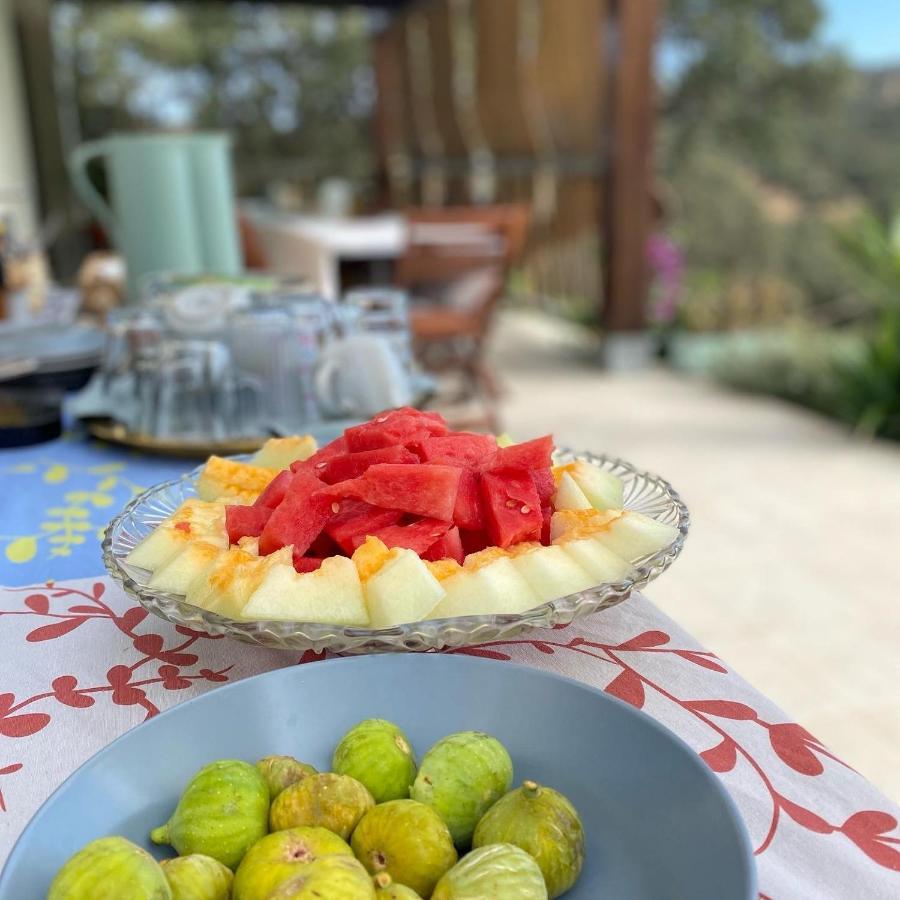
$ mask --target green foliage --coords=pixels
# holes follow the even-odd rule
[[[866,336],[865,345],[858,357],[838,367],[837,372],[841,382],[844,411],[856,424],[859,429],[868,433],[900,438],[900,214],[888,228],[871,216],[864,216],[854,228],[841,231],[841,240],[857,266],[863,288],[878,306],[875,321]]]
[[[371,174],[371,113],[374,94],[370,63],[369,14],[359,10],[345,12],[288,5],[191,2],[172,4],[59,2],[54,12],[54,36],[60,76],[74,94],[82,138],[95,138],[111,130],[190,127],[227,129],[234,135],[237,176],[242,193],[260,192],[277,178],[303,184],[328,173],[362,181]]]

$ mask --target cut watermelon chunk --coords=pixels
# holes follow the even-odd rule
[[[257,507],[265,507],[270,509],[275,509],[281,502],[293,477],[293,473],[289,470],[283,470],[272,480],[255,500],[253,505]]]
[[[434,561],[445,559],[453,559],[461,565],[464,561],[464,552],[459,529],[453,526],[421,555],[424,559]]]
[[[305,573],[315,571],[321,566],[323,559],[315,556],[308,556],[298,555],[294,550],[293,557],[293,565],[295,570],[299,573]]]
[[[551,434],[529,441],[498,449],[489,466],[489,471],[495,471],[506,468],[531,470],[551,468],[552,463],[552,454],[554,447],[553,439]]]
[[[424,518],[407,525],[393,525],[380,530],[374,535],[390,549],[398,547],[412,550],[420,556],[437,541],[444,537],[451,527],[451,523],[430,518]]]
[[[314,476],[304,471],[298,471],[294,476],[280,505],[273,512],[260,535],[259,548],[260,555],[267,555],[285,546],[293,545],[295,553],[304,554],[334,513],[332,509],[333,500],[321,491],[326,486]]]
[[[547,545],[551,545],[551,529],[552,517],[554,510],[552,506],[542,506],[541,512],[542,514],[541,543]]]
[[[292,463],[290,467],[291,471],[295,472],[300,471],[311,471],[315,475],[318,464],[340,455],[348,453],[346,438],[342,435],[322,447],[311,456],[305,460],[298,460]]]
[[[462,469],[461,472],[453,514],[453,523],[463,529],[474,531],[482,531],[484,526],[479,477],[478,473],[470,469]]]
[[[225,509],[225,522],[230,544],[236,544],[240,538],[247,536],[255,537],[260,535],[269,518],[272,514],[273,510],[267,507],[263,507],[240,505],[228,505]]]
[[[438,413],[421,411],[408,407],[402,407],[395,410],[380,413],[368,422],[346,429],[344,434],[349,452],[357,452],[399,445],[409,446],[433,436],[446,434],[448,430],[445,420]]]
[[[499,472],[485,473],[481,479],[482,492],[485,503],[485,515],[488,533],[494,545],[504,548],[523,541],[538,541],[541,537],[543,518],[537,490],[528,472],[505,469]]]
[[[460,529],[460,537],[463,549],[465,555],[478,552],[486,548],[490,542],[486,531],[482,530],[475,531],[471,531]]]
[[[359,500],[345,499],[340,502],[341,509],[326,526],[325,531],[334,540],[344,553],[351,554],[367,536],[373,535],[381,529],[398,523],[404,514],[400,510],[384,509]]]
[[[415,465],[393,464],[374,464],[360,477],[328,487],[325,492],[331,498],[353,497],[384,508],[400,510],[425,517],[448,521],[452,521],[460,477],[461,469],[450,466],[427,464]]]
[[[541,505],[549,505],[556,491],[556,485],[550,468],[545,469],[535,469],[530,472],[531,477],[534,483],[541,501]]]
[[[488,465],[497,450],[496,439],[491,435],[462,432],[453,432],[443,436],[430,437],[418,443],[415,448],[422,461],[435,463],[479,468]]]
[[[332,484],[361,476],[371,465],[379,463],[416,464],[420,461],[416,454],[402,446],[397,445],[371,450],[344,454],[316,463],[314,472],[320,479],[328,484]]]

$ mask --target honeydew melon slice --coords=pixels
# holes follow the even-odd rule
[[[558,545],[540,547],[513,559],[512,563],[528,583],[541,602],[545,602],[593,587],[598,582]]]
[[[288,468],[293,462],[306,460],[317,451],[317,443],[311,435],[295,435],[279,438],[270,438],[264,444],[249,460],[250,464],[265,468],[277,470]]]
[[[242,610],[242,618],[252,620],[267,620],[313,622],[352,626],[367,626],[369,622],[362,585],[355,564],[346,557],[334,556],[324,560],[319,569],[308,573],[298,574],[289,563],[271,567]]]
[[[568,472],[562,472],[557,483],[557,488],[553,498],[553,506],[555,510],[570,509],[593,509],[592,504],[583,491]]]
[[[190,543],[201,540],[224,549],[228,548],[228,537],[225,528],[224,504],[192,499],[187,500],[167,519],[163,521],[126,556],[125,560],[127,564],[152,571],[159,569],[184,550]]]
[[[592,506],[597,510],[621,509],[623,505],[624,485],[616,475],[584,460],[576,460],[554,469],[554,475],[562,481],[563,474],[568,474],[576,483]]]
[[[558,546],[595,580],[595,584],[602,584],[618,582],[630,576],[635,571],[630,563],[610,550],[595,538],[584,538],[560,542]]]
[[[216,559],[210,568],[191,582],[186,593],[187,602],[228,618],[239,618],[250,596],[263,581],[268,571],[277,564],[292,564],[292,547],[283,548],[267,557],[255,557],[236,547],[232,547]]]
[[[148,587],[180,595],[185,595],[190,584],[197,577],[208,572],[218,557],[225,552],[222,548],[205,541],[195,541],[190,543],[170,561],[155,572],[149,582]]]
[[[596,533],[596,539],[614,553],[632,563],[657,552],[672,543],[678,535],[678,529],[673,526],[658,522],[651,518],[635,511],[627,510],[620,517],[609,523],[608,527]]]
[[[397,548],[391,554],[391,558],[373,575],[365,582],[364,589],[371,627],[382,628],[422,620],[446,596],[446,592],[421,558],[413,550]]]
[[[471,615],[506,614],[521,613],[540,604],[539,598],[513,564],[509,557],[503,556],[475,570],[465,568],[440,583],[447,594],[428,614],[428,618],[446,618]]]

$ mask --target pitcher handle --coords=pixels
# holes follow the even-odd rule
[[[339,372],[341,364],[335,353],[328,354],[327,349],[315,372],[314,379],[315,394],[319,404],[327,415],[335,416],[347,413],[346,404],[341,403],[337,395],[336,377]]]
[[[68,165],[74,188],[82,201],[105,227],[113,239],[117,239],[119,229],[112,210],[103,197],[96,189],[87,174],[87,165],[92,159],[104,156],[108,150],[109,144],[108,140],[99,140],[79,145],[69,155]]]

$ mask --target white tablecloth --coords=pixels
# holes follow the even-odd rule
[[[722,779],[746,822],[756,854],[762,896],[782,900],[900,898],[900,810],[808,733],[639,595],[615,608],[564,628],[532,633],[519,639],[455,651],[524,663],[572,677],[604,690],[644,710],[682,737]],[[295,655],[206,636],[148,616],[106,578],[0,590],[0,864],[24,826],[52,790],[80,764],[120,734],[170,706],[229,681],[287,665],[316,662],[316,654]]]

